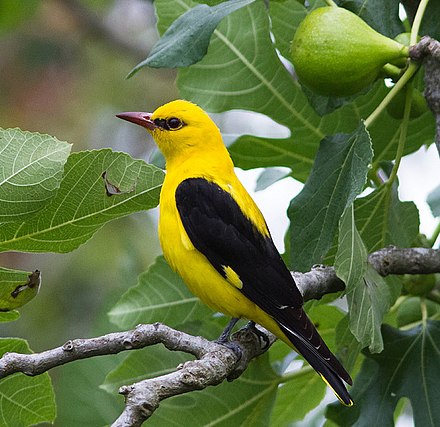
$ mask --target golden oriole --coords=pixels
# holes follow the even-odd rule
[[[172,268],[181,275],[191,292],[213,309],[235,318],[245,318],[263,326],[300,353],[331,387],[340,401],[346,405],[353,405],[352,400],[343,383],[353,384],[350,376],[328,348],[302,308],[303,302],[302,296],[274,244],[262,214],[235,174],[233,163],[223,142],[219,129],[206,113],[193,103],[177,100],[159,107],[154,113],[132,112],[120,113],[118,117],[145,127],[153,137],[166,160],[166,174],[160,197],[159,237],[165,258]]]

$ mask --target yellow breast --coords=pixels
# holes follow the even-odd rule
[[[178,170],[168,171],[162,188],[160,202],[159,237],[165,258],[172,268],[180,274],[192,293],[199,297],[202,301],[213,309],[234,317],[255,318],[256,305],[250,301],[239,291],[240,280],[233,270],[225,266],[227,277],[231,280],[225,280],[210,263],[207,258],[195,248],[185,230],[180,218],[175,199],[175,193],[178,186],[184,179],[201,176],[209,181],[211,177],[198,173],[192,165],[186,173],[183,167]],[[268,233],[266,225],[260,212],[250,197],[236,177],[232,170],[232,175],[227,176],[220,182],[216,178],[216,183],[235,196],[241,192],[251,200],[246,205],[253,213],[253,217],[261,218],[261,224],[264,234]]]

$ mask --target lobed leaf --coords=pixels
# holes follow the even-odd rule
[[[160,190],[164,175],[161,170],[140,160],[135,160],[126,154],[113,152],[109,149],[74,153],[69,157],[65,167],[65,172],[57,195],[48,206],[27,221],[0,224],[0,251],[13,250],[31,252],[70,252],[86,241],[108,221],[142,210],[153,208],[158,204]]]
[[[0,222],[23,221],[29,218],[48,204],[56,194],[62,178],[64,166],[71,149],[71,145],[65,142],[60,141],[51,136],[14,129],[0,129]]]

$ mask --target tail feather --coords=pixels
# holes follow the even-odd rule
[[[302,309],[296,309],[296,316],[288,316],[295,325],[286,325],[287,322],[277,321],[280,327],[286,336],[297,350],[307,361],[321,376],[334,392],[338,398],[344,405],[351,406],[353,402],[343,382],[344,381],[351,385],[353,380],[337,359],[328,348],[320,336],[313,324]]]

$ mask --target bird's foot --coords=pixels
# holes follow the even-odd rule
[[[230,335],[239,318],[232,318],[226,327],[217,340],[215,340],[216,343],[224,346],[232,350],[237,357],[237,360],[240,360],[242,356],[242,351],[240,345],[235,342],[230,340]]]

